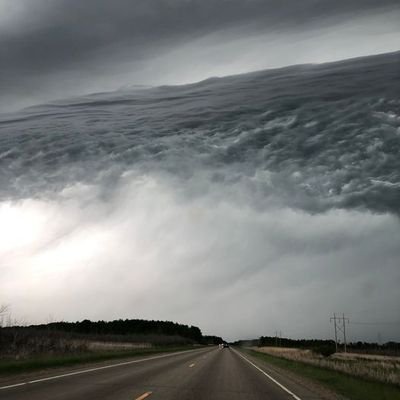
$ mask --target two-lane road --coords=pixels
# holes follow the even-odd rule
[[[237,400],[241,399],[302,400],[317,399],[316,395],[308,391],[303,387],[298,387],[292,382],[285,381],[285,377],[273,376],[266,368],[247,356],[233,349],[218,349],[214,347],[187,352],[148,357],[105,367],[86,369],[60,375],[50,376],[46,379],[31,380],[7,388],[0,386],[0,399],[15,400],[134,400],[178,399]]]

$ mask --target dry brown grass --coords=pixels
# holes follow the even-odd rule
[[[138,343],[116,342],[112,342],[92,341],[87,341],[86,343],[89,350],[99,351],[100,350],[106,350],[106,351],[110,350],[114,351],[115,350],[123,350],[140,349],[149,348],[153,347],[151,343]]]
[[[298,361],[324,368],[335,370],[351,375],[386,383],[394,384],[400,386],[400,357],[379,356],[350,353],[338,353],[326,358],[314,353],[310,350],[275,347],[261,347],[252,349],[258,351],[268,354],[290,360]]]
[[[69,332],[55,331],[47,329],[40,330],[33,328],[8,327],[0,329],[0,360],[22,360],[33,359],[39,357],[75,355],[98,352],[132,351],[162,346],[179,346],[193,343],[190,339],[175,335],[145,334],[113,335],[78,334]]]

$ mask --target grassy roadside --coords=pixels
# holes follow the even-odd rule
[[[145,349],[140,349],[120,351],[112,351],[94,352],[71,355],[59,356],[45,356],[24,360],[0,360],[0,376],[11,375],[48,368],[52,368],[74,366],[81,364],[128,358],[137,356],[141,356],[179,351],[190,350],[201,347],[186,346],[172,347],[169,346],[165,347],[157,347]]]
[[[342,395],[351,400],[400,400],[400,387],[392,385],[366,380],[348,375],[337,371],[322,368],[296,361],[288,360],[252,350],[243,350],[247,353],[280,368],[289,370],[299,375],[317,382],[332,390],[337,393]]]

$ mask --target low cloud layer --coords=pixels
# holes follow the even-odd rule
[[[397,0],[308,1],[221,0],[217,1],[191,0],[105,1],[94,0],[25,1],[0,0],[0,110],[6,111],[52,99],[113,89],[135,84],[153,85],[191,82],[217,75],[224,75],[305,62],[321,62],[398,50],[400,9]]]
[[[399,334],[400,232],[399,213],[400,176],[399,171],[400,127],[398,53],[328,65],[291,68],[222,79],[212,79],[200,84],[94,95],[34,108],[0,119],[1,137],[0,246],[1,302],[10,303],[14,317],[34,323],[50,318],[70,320],[82,319],[143,318],[169,319],[200,326],[204,332],[232,339],[272,334],[277,330],[290,337],[332,337],[332,327],[328,321],[333,312],[343,312],[350,318],[349,333],[350,340],[398,340]]]

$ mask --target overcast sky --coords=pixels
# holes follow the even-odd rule
[[[151,85],[188,83],[216,75],[220,76],[304,62],[320,62],[398,50],[400,8],[398,0],[284,0],[116,0],[111,2],[107,0],[0,0],[0,111],[7,111],[48,100],[140,84]]]
[[[199,326],[206,333],[233,339],[271,334],[278,330],[291,337],[333,337],[329,318],[333,312],[346,312],[353,322],[369,323],[350,327],[350,340],[399,340],[400,264],[399,158],[400,136],[398,54],[347,63],[270,72],[174,88],[161,88],[138,92],[123,91],[141,85],[182,84],[208,78],[301,63],[316,63],[400,50],[400,2],[396,0],[0,0],[0,110],[9,111],[51,100],[110,90],[122,90],[25,110],[12,116],[0,114],[0,304],[8,303],[18,321],[42,322],[49,318],[69,320],[128,318],[168,319]]]

